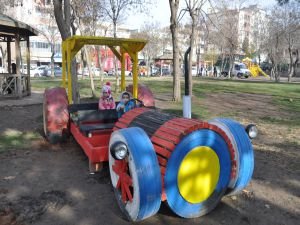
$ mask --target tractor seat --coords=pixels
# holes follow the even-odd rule
[[[92,131],[101,130],[105,130],[112,129],[114,127],[115,123],[102,123],[100,124],[80,124],[79,127],[80,131],[86,136],[88,136],[88,134]]]

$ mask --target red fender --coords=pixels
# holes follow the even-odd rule
[[[140,84],[138,86],[138,99],[142,101],[146,107],[153,107],[155,106],[155,102],[153,93],[152,92],[147,86]],[[126,91],[133,93],[133,87],[134,86],[131,85],[127,86]]]

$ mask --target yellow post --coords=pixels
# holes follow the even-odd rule
[[[72,61],[70,47],[70,43],[68,43],[67,50],[67,66],[68,82],[68,99],[70,104],[73,103],[72,98],[72,82],[71,69],[71,65]]]
[[[132,57],[133,63],[133,70],[132,68],[133,76],[133,96],[134,98],[138,98],[138,54],[137,52],[133,52],[133,59]]]
[[[121,49],[121,91],[125,91],[126,87],[125,78],[125,51],[124,53],[123,49]]]

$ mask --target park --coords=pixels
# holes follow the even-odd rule
[[[300,8],[297,1],[279,1],[269,12],[259,11],[260,15],[274,15],[276,9],[291,19],[285,27],[273,27],[281,19],[265,17],[267,33],[252,33],[262,38],[259,43],[266,47],[253,46],[254,40],[246,31],[247,38],[230,40],[226,31],[216,25],[216,16],[228,11],[224,2],[220,9],[210,1],[185,1],[186,9],[176,0],[170,2],[170,34],[172,51],[164,51],[162,56],[150,52],[156,47],[150,34],[139,33],[124,37],[117,37],[118,19],[115,15],[115,5],[110,3],[92,3],[92,9],[109,14],[112,9],[113,37],[96,35],[99,17],[86,21],[79,16],[90,11],[90,7],[80,11],[77,7],[84,7],[80,1],[56,1],[33,3],[48,8],[44,15],[52,14],[61,38],[59,46],[49,40],[48,44],[31,44],[32,37],[38,36],[41,31],[0,12],[1,61],[0,90],[0,225],[53,224],[270,224],[296,224],[299,219],[299,142],[300,129],[299,56],[298,42],[294,38],[299,32],[293,7]],[[179,6],[190,15],[190,25],[183,29],[191,29],[189,41],[184,44],[180,42],[186,33],[179,33],[176,27],[180,20],[175,18]],[[216,48],[211,52],[201,53],[202,35],[194,31],[201,28],[201,15],[213,35],[204,37],[207,45]],[[33,46],[44,48],[51,46],[51,61],[37,57]],[[144,2],[121,1],[126,9],[124,15]],[[214,35],[214,31],[224,38],[228,45],[215,52],[221,39]],[[24,7],[22,1],[6,7],[5,12]],[[218,11],[206,15],[205,2]],[[226,14],[222,21],[234,22],[237,17]],[[242,13],[259,6],[240,7]],[[95,33],[81,30],[88,25]],[[243,20],[250,20],[250,14],[245,14]],[[31,64],[41,65],[33,69]],[[273,31],[275,36],[268,39]],[[279,49],[284,51],[281,58]],[[241,12],[235,8],[232,12]]]
[[[215,210],[206,216],[187,221],[192,224],[201,222],[205,224],[247,224],[251,223],[262,224],[268,223],[281,224],[295,224],[298,219],[298,208],[299,156],[300,107],[299,84],[276,84],[268,82],[234,81],[206,79],[196,79],[195,84],[195,97],[193,103],[193,118],[208,120],[215,117],[229,117],[246,124],[250,122],[257,124],[259,131],[259,137],[253,140],[255,159],[255,165],[253,177],[249,185],[239,195],[224,198]],[[1,214],[1,218],[13,221],[23,221],[35,224],[62,224],[98,224],[98,220],[105,224],[127,224],[114,199],[110,182],[108,165],[104,165],[103,172],[91,176],[88,172],[88,161],[81,148],[73,138],[60,145],[51,145],[43,138],[42,96],[39,103],[29,105],[19,105],[1,107],[1,149],[0,160],[1,182],[1,196],[6,196],[13,199],[17,196],[27,196],[9,204],[15,211],[7,211]],[[172,80],[168,78],[142,78],[141,82],[156,90],[155,95],[156,105],[164,111],[182,116],[181,104],[174,103],[170,99],[170,94],[172,87]],[[146,220],[143,224],[180,224],[184,221],[176,216],[163,204],[157,215]],[[48,79],[44,80],[38,78],[32,81],[33,90],[37,91],[37,95],[42,95],[44,88],[56,86],[62,81]],[[86,79],[79,82],[82,88],[81,97],[90,98],[89,81]],[[1,201],[0,208],[4,206],[6,201]],[[14,115],[13,124],[10,115]]]

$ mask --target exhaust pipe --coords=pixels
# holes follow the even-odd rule
[[[189,47],[186,51],[184,57],[185,82],[185,94],[183,97],[183,117],[186,118],[191,118],[191,97],[189,94],[189,88],[190,90],[189,81],[189,72],[188,59],[191,49],[191,47]]]

